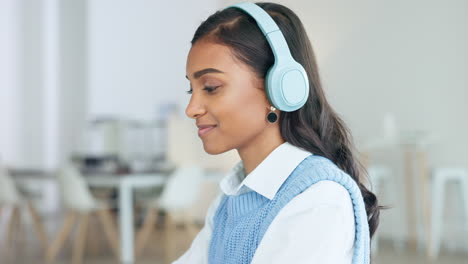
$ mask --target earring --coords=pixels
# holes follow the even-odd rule
[[[277,110],[274,108],[276,107],[270,106],[270,111],[267,115],[267,118],[268,122],[273,123],[274,123],[278,120],[278,116],[276,112],[273,111]]]

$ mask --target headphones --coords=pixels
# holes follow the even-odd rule
[[[281,111],[290,112],[297,110],[305,104],[309,94],[309,83],[307,74],[302,65],[295,61],[291,54],[286,41],[278,26],[269,14],[259,6],[250,2],[245,2],[226,7],[229,8],[236,8],[240,9],[254,18],[267,40],[273,52],[275,59],[274,65],[268,71],[265,80],[265,89],[269,100],[272,105]]]

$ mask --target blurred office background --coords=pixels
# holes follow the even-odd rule
[[[190,88],[185,76],[185,61],[193,34],[198,25],[213,12],[237,1],[217,0],[182,1],[38,0],[0,0],[0,250],[0,263],[100,263],[168,263],[184,252],[203,223],[206,208],[217,193],[217,182],[239,159],[234,150],[219,156],[206,155],[196,134],[195,122],[183,115],[190,96],[184,92]],[[468,263],[468,103],[468,3],[463,0],[435,1],[353,1],[285,0],[280,2],[294,10],[304,23],[315,50],[325,91],[329,100],[349,126],[363,161],[369,171],[372,187],[383,204],[392,208],[382,212],[380,227],[374,243],[374,263]]]

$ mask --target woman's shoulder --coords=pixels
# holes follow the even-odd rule
[[[306,158],[302,164],[304,171],[307,171],[307,177],[313,178],[315,183],[309,186],[301,193],[294,198],[300,198],[306,196],[305,200],[309,200],[313,206],[318,204],[325,205],[325,204],[352,208],[352,203],[350,194],[346,186],[349,181],[354,181],[351,176],[345,172],[329,159],[325,157],[316,155],[311,155]]]
[[[306,169],[310,170],[315,172],[313,173],[322,172],[333,173],[339,172],[344,173],[333,161],[326,157],[318,155],[311,154],[302,161],[300,165],[301,166],[305,169]]]
[[[331,180],[322,180],[308,187],[303,193],[299,194],[296,198],[305,197],[302,199],[310,201],[311,204],[322,205],[329,205],[345,207],[352,207],[351,197],[347,189],[341,184]]]
[[[316,212],[323,209],[336,211],[338,213],[350,216],[353,216],[353,206],[351,196],[348,190],[341,184],[335,181],[325,179],[317,182],[307,187],[301,192],[294,196],[284,207],[280,212],[285,216],[289,216],[301,214],[309,212]]]
[[[334,162],[327,158],[322,156],[316,155],[311,154],[300,163],[290,177],[290,181],[294,181],[299,179],[306,179],[308,178],[307,182],[311,180],[314,182],[317,182],[325,180],[333,181],[340,185],[344,188],[347,189],[351,188],[355,180],[347,173],[337,166]]]

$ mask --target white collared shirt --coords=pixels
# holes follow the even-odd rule
[[[351,264],[353,255],[355,234],[354,214],[351,199],[347,190],[338,183],[331,181],[320,181],[292,199],[285,207],[281,209],[268,228],[255,253],[251,264],[282,264],[287,263],[300,264],[304,263],[331,264]],[[190,248],[177,260],[172,264],[207,264],[209,245],[211,238],[214,216],[223,195],[238,195],[245,192],[254,191],[271,200],[289,175],[311,153],[285,142],[272,151],[246,178],[242,161],[237,164],[228,175],[224,177],[220,183],[222,193],[213,201],[208,210],[204,227],[195,238]]]

